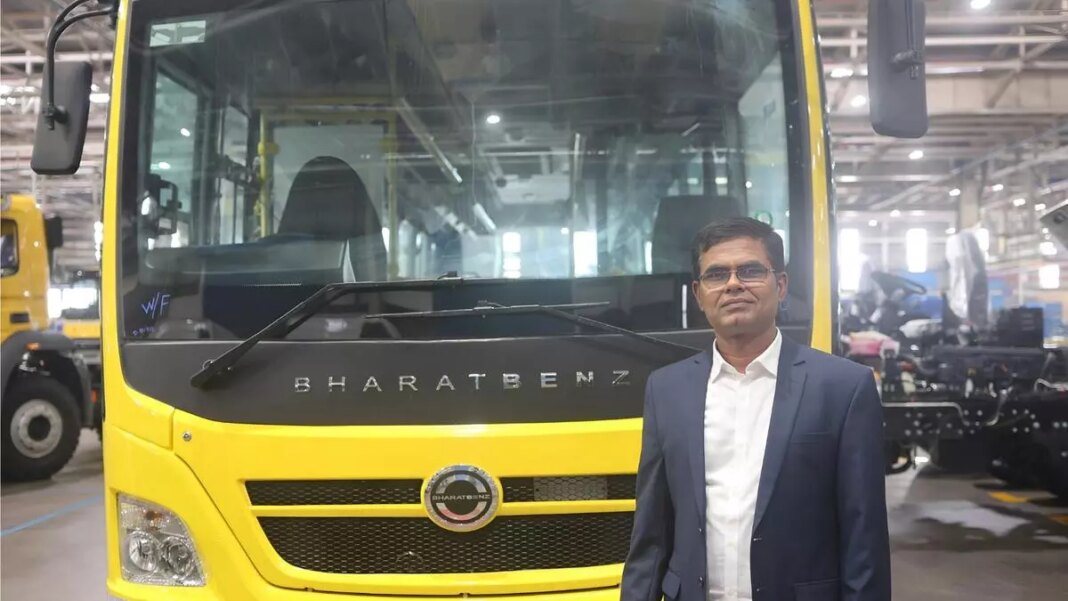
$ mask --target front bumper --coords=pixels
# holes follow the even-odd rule
[[[193,471],[181,458],[169,450],[143,440],[115,427],[104,426],[108,556],[108,591],[115,598],[129,600],[172,600],[281,601],[348,599],[380,599],[392,601],[435,599],[433,595],[423,596],[373,595],[283,588],[269,583],[259,572]],[[117,555],[111,551],[118,548],[117,498],[120,493],[129,495],[164,506],[177,514],[186,524],[196,544],[207,578],[207,586],[193,588],[138,585],[123,581]],[[574,591],[513,595],[527,601],[606,601],[619,599],[618,587]],[[511,596],[494,592],[493,599]]]

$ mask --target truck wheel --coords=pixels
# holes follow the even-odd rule
[[[2,467],[2,478],[6,481],[28,481],[48,478],[60,470],[71,458],[78,443],[81,426],[77,403],[69,390],[57,381],[42,376],[29,376],[14,380],[4,396],[0,422],[0,463]]]

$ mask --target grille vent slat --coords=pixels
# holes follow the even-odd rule
[[[415,479],[392,480],[333,480],[311,481],[246,481],[246,488],[252,505],[262,506],[311,505],[386,505],[419,504],[422,481]],[[503,502],[535,502],[633,499],[635,491],[635,475],[611,475],[607,476],[582,476],[519,478],[502,478]]]
[[[305,518],[261,517],[259,521],[270,543],[285,561],[299,568],[334,574],[424,574],[469,573],[588,567],[621,563],[626,559],[633,519],[633,512],[539,516],[502,516],[483,529],[472,533],[457,534],[442,529],[425,519],[399,518]]]
[[[245,484],[252,505],[265,506],[308,505],[375,505],[420,504],[420,488],[422,484],[419,480],[335,480],[313,481],[250,481]]]

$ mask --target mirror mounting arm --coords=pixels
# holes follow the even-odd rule
[[[893,56],[891,60],[894,67],[898,69],[910,68],[910,78],[915,79],[919,77],[919,67],[923,66],[925,61],[922,53],[914,49],[910,49],[898,53]]]
[[[111,16],[113,22],[117,14],[118,0],[96,0],[98,4],[106,7],[101,9],[86,11],[68,18],[73,10],[94,0],[76,0],[60,12],[49,31],[46,52],[47,67],[46,68],[48,99],[47,105],[44,109],[44,117],[49,129],[54,129],[56,122],[65,123],[67,119],[68,113],[66,109],[55,104],[55,68],[55,49],[59,38],[65,30],[75,23],[86,19],[104,16]]]
[[[892,64],[895,68],[901,69],[905,67],[909,67],[909,78],[915,80],[918,78],[920,73],[919,69],[924,63],[924,58],[921,52],[916,49],[916,43],[914,30],[911,26],[906,29],[907,43],[908,49],[893,56],[891,60]],[[914,9],[914,4],[915,0],[905,0],[905,10],[907,22],[911,23],[915,20]]]

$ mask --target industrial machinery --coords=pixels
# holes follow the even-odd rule
[[[888,472],[908,470],[918,447],[927,451],[935,465],[952,470],[986,470],[1007,481],[1046,489],[1068,497],[1068,354],[1063,348],[1044,348],[1042,309],[1014,308],[1000,312],[993,324],[987,323],[985,262],[971,233],[963,232],[947,243],[949,285],[940,320],[907,313],[905,301],[910,294],[926,293],[923,287],[904,278],[876,272],[872,274],[880,290],[878,309],[861,299],[853,320],[843,320],[843,339],[849,356],[878,370],[883,394]]]

